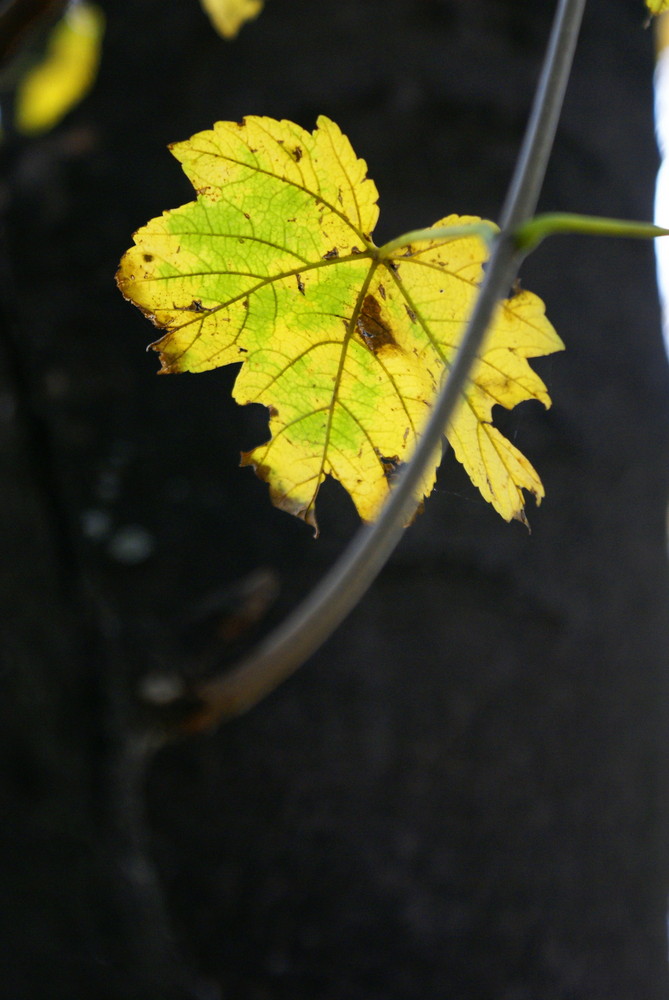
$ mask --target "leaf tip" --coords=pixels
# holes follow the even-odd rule
[[[273,505],[285,512],[302,520],[312,528],[314,538],[319,537],[319,529],[315,512],[315,501],[318,487],[307,503],[304,499],[293,496],[280,485],[274,482],[275,470],[254,456],[257,449],[240,453],[240,467],[251,467],[258,478],[267,483],[269,487],[270,498]]]

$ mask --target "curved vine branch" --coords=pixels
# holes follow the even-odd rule
[[[362,527],[340,559],[292,614],[226,674],[199,684],[180,699],[184,709],[181,720],[187,729],[210,726],[248,710],[287,678],[315,652],[352,610],[378,574],[403,534],[403,526],[416,509],[413,493],[445,431],[479,350],[496,305],[506,295],[525,254],[515,239],[516,230],[533,216],[551,151],[578,38],[585,0],[559,0],[528,126],[501,216],[501,229],[493,248],[477,301],[450,372],[424,432],[409,463],[374,525]],[[173,717],[176,701],[161,709]]]

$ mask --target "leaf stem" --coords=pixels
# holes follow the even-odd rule
[[[228,673],[198,685],[192,693],[200,707],[188,715],[188,728],[206,727],[248,710],[294,672],[325,641],[366,592],[402,536],[405,525],[415,508],[414,492],[443,435],[479,351],[496,304],[506,295],[524,254],[517,246],[513,235],[533,215],[549,157],[568,79],[586,0],[559,0],[529,123],[502,215],[502,230],[494,244],[488,267],[468,326],[426,428],[407,467],[374,524],[361,528],[340,559],[292,614]]]
[[[469,236],[478,236],[490,247],[499,230],[495,224],[486,220],[479,220],[475,222],[465,223],[459,225],[430,227],[411,231],[397,237],[378,248],[377,253],[379,259],[385,259],[398,249],[402,249],[413,243],[420,242],[443,240],[444,242]]]
[[[546,237],[555,234],[576,234],[646,239],[669,235],[669,230],[649,223],[567,213],[547,213],[534,216],[516,229],[515,238],[517,247],[527,253]]]

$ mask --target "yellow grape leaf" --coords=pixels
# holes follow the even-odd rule
[[[645,0],[647,6],[652,14],[657,15],[661,14],[669,10],[669,0]]]
[[[258,16],[263,6],[264,0],[201,0],[202,6],[210,18],[215,29],[225,38],[234,38],[244,23]]]
[[[53,128],[89,91],[97,74],[105,20],[102,10],[92,3],[80,2],[71,5],[55,26],[49,38],[44,59],[25,76],[17,90],[15,113],[15,123],[18,130],[25,134],[39,134]]]
[[[321,116],[313,134],[288,121],[248,116],[242,123],[221,123],[171,147],[197,192],[197,200],[154,219],[135,234],[135,245],[123,256],[117,277],[120,291],[166,332],[154,345],[167,372],[200,371],[243,361],[232,393],[240,404],[261,403],[269,408],[271,439],[241,457],[269,484],[273,503],[316,526],[315,497],[327,474],[344,484],[364,521],[375,519],[399,468],[409,458],[454,355],[477,294],[487,250],[480,236],[444,236],[381,253],[370,238],[378,217],[377,189],[337,125]],[[495,403],[510,408],[531,397],[550,405],[547,389],[525,360],[563,348],[537,296],[523,290],[499,306],[490,333],[446,435],[480,493],[507,519],[524,519],[524,488],[541,500],[543,485],[530,463],[490,422]],[[419,488],[419,498],[432,491],[437,456]],[[435,225],[449,227],[479,220],[450,216]]]

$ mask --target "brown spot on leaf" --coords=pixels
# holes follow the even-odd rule
[[[324,254],[322,259],[333,259],[339,257],[339,250],[334,246],[331,250]]]
[[[269,414],[271,418],[278,417],[279,415],[279,411],[273,405],[269,405],[268,408]]]
[[[153,261],[154,259],[153,255],[148,253],[144,253],[143,256],[144,261],[148,263]]]
[[[173,303],[172,307],[174,311],[189,312],[199,313],[197,314],[212,312],[211,308],[204,307],[200,300],[194,299],[190,304],[183,306]],[[168,331],[173,333],[173,330]]]
[[[389,345],[396,346],[396,341],[390,328],[384,320],[381,314],[381,309],[377,299],[370,294],[365,297],[357,322],[358,330],[365,345],[375,354],[382,348]]]
[[[293,155],[296,162],[300,161],[303,155],[303,151],[302,151],[301,147],[297,146],[293,149]]]
[[[386,299],[386,292],[384,286],[381,284],[379,284],[378,289],[382,299],[385,301]]]
[[[244,211],[243,213],[244,217],[248,220],[250,220],[250,214]]]
[[[305,295],[305,285],[300,275],[296,274],[297,285],[299,292],[303,295]]]
[[[405,309],[409,318],[411,322],[416,322],[417,318],[415,313],[405,302]]]
[[[382,455],[378,449],[375,449],[378,457],[383,469],[383,473],[389,484],[392,484],[393,479],[398,475],[404,464],[397,455],[389,457]]]

